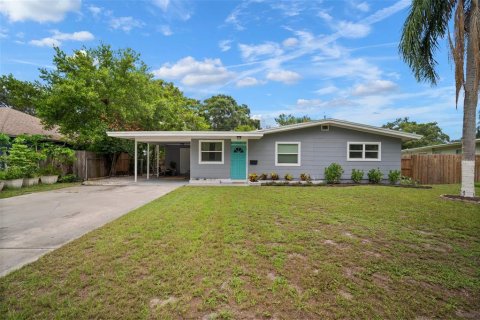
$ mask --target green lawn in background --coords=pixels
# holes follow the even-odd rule
[[[3,189],[0,193],[0,199],[13,197],[21,195],[33,193],[60,189],[68,187],[77,186],[81,184],[80,182],[75,182],[73,183],[66,183],[44,184],[40,184],[33,186],[29,187],[25,187],[18,189]]]

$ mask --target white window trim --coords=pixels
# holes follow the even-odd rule
[[[381,161],[381,142],[348,142],[347,145],[347,161],[364,161],[362,162],[369,161],[376,162]],[[373,145],[378,145],[378,159],[375,159],[365,158],[365,145],[368,145],[366,144]],[[362,154],[362,158],[350,158],[350,145],[353,144],[362,144],[363,146]]]
[[[198,156],[198,163],[201,164],[224,164],[224,150],[225,152],[224,145],[224,140],[199,140],[199,142],[198,149],[199,147]],[[221,154],[221,161],[202,161],[202,159],[201,154],[202,156],[201,144],[204,142],[208,143],[215,142],[221,142],[222,147]],[[209,151],[204,151],[207,152],[211,152]]]
[[[301,166],[301,142],[296,141],[288,142],[281,141],[277,141],[276,143],[275,141],[275,166]],[[298,163],[294,164],[286,163],[278,163],[278,145],[281,144],[298,144]],[[297,154],[297,153],[290,153],[293,154]]]

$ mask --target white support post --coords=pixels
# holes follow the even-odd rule
[[[138,144],[136,139],[135,138],[134,147],[134,181],[136,184],[137,180],[137,175],[138,163],[138,159],[137,152],[138,154],[137,148]]]
[[[149,145],[147,142],[147,180],[149,180],[150,166],[150,158]]]
[[[159,145],[156,145],[156,175],[158,179],[159,176]]]

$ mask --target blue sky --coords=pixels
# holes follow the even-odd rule
[[[437,57],[441,79],[436,87],[416,82],[410,71],[397,54],[402,24],[407,16],[410,1],[363,0],[327,1],[201,1],[167,0],[121,1],[56,0],[0,0],[0,69],[1,74],[11,73],[21,80],[38,80],[38,67],[51,68],[53,45],[59,46],[68,53],[83,46],[95,46],[102,42],[117,48],[130,47],[139,52],[155,76],[175,83],[190,97],[201,99],[220,93],[232,95],[238,102],[249,105],[253,115],[261,119],[263,126],[273,124],[274,117],[280,113],[289,113],[317,118],[330,117],[375,125],[380,125],[396,118],[407,116],[416,121],[437,121],[453,139],[461,137],[462,117],[462,103],[455,109],[452,65],[448,61],[445,39],[440,41],[441,47]]]

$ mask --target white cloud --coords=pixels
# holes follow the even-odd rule
[[[343,37],[346,38],[362,38],[366,36],[370,33],[371,29],[371,28],[368,24],[356,23],[345,21],[341,21],[335,24],[335,25],[339,34]]]
[[[384,93],[393,91],[397,89],[397,84],[391,81],[387,80],[374,80],[357,85],[353,88],[352,93],[354,95],[360,96],[373,95],[384,94]]]
[[[0,27],[0,39],[5,38],[9,37],[8,36],[8,29],[6,28]]]
[[[331,85],[333,86],[330,86],[324,87],[315,91],[316,94],[321,95],[325,95],[334,93],[340,90],[338,89],[340,88],[336,88],[338,87]]]
[[[92,14],[92,15],[96,17],[102,12],[102,8],[92,5],[91,4],[88,8],[88,9]]]
[[[219,47],[223,53],[224,52],[225,52],[231,49],[231,46],[232,40],[223,40],[218,43]]]
[[[40,0],[42,1],[17,0],[7,1],[9,0],[4,0],[0,2],[0,12],[8,17],[9,20],[13,22],[31,20],[38,22],[58,22],[63,20],[68,12],[80,10],[81,0]]]
[[[110,26],[114,29],[119,29],[123,31],[128,32],[132,30],[134,28],[139,28],[143,26],[144,24],[142,21],[134,19],[134,18],[130,16],[125,16],[127,17],[121,17],[115,18],[117,17],[112,17],[110,21]]]
[[[51,30],[52,35],[50,37],[46,37],[41,39],[36,39],[29,41],[30,44],[36,46],[41,46],[39,47],[46,46],[51,47],[53,46],[58,47],[62,45],[62,41],[77,41],[81,42],[90,41],[95,38],[93,34],[87,31],[82,31],[70,33],[63,33],[57,30]]]
[[[325,76],[329,78],[361,78],[367,80],[375,80],[381,77],[382,71],[376,66],[371,64],[363,58],[346,58],[333,61],[326,61],[319,63],[314,64],[318,67],[314,71],[316,74]]]
[[[256,60],[260,57],[265,56],[277,56],[283,53],[283,51],[277,43],[273,42],[267,42],[257,45],[253,45],[239,44],[239,49],[241,53],[243,59],[250,61]]]
[[[173,35],[173,33],[170,27],[171,26],[165,25],[161,25],[163,26],[158,27],[158,31],[159,31],[165,36],[169,36]]]
[[[175,18],[185,21],[190,19],[192,15],[192,4],[186,2],[182,0],[153,0],[153,4],[162,10],[166,17],[170,19]]]
[[[324,20],[326,22],[330,22],[334,19],[333,18],[330,14],[323,10],[317,13],[317,16]]]
[[[292,37],[285,39],[282,43],[284,47],[292,47],[296,46],[299,42],[300,41],[296,38]]]
[[[301,76],[297,73],[292,71],[284,70],[275,70],[277,71],[272,71],[268,72],[266,77],[268,80],[280,82],[287,84],[293,84],[300,80]]]
[[[367,2],[363,2],[359,3],[353,2],[355,3],[352,3],[353,6],[360,11],[364,12],[368,12],[370,9],[370,7],[368,3]]]
[[[240,79],[236,82],[236,86],[239,87],[246,87],[259,85],[264,83],[263,81],[259,81],[259,80],[253,77],[247,77]]]
[[[189,56],[179,60],[174,64],[167,63],[158,69],[153,71],[155,76],[163,79],[178,80],[183,84],[189,86],[206,86],[222,84],[229,80],[233,77],[233,73],[227,70],[223,65],[220,59],[204,59],[203,61],[199,61],[192,57]]]
[[[298,99],[296,103],[296,106],[302,108],[310,108],[319,107],[323,105],[323,103],[321,100],[317,99]]]

